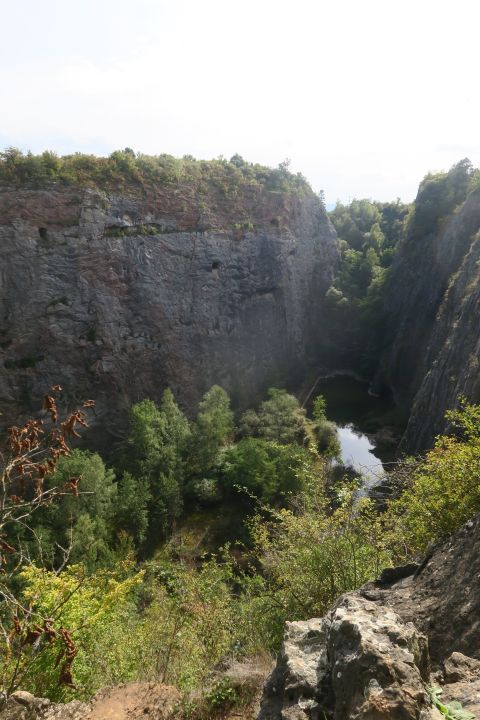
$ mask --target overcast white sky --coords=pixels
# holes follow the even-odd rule
[[[191,154],[202,159],[239,153],[249,160],[275,165],[289,157],[294,171],[302,171],[317,191],[324,188],[328,202],[359,197],[413,199],[419,180],[430,170],[446,169],[465,156],[480,166],[479,20],[480,3],[475,0],[130,0],[0,0],[2,35],[0,46],[0,149],[10,145],[37,152],[48,148],[66,154],[77,150],[102,154],[127,146],[146,153]]]

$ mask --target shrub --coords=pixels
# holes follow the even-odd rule
[[[245,438],[225,451],[219,471],[221,485],[230,496],[244,489],[251,495],[265,503],[274,503],[285,502],[289,495],[296,494],[306,489],[306,476],[311,468],[311,458],[308,451],[296,445],[283,445],[256,438]]]
[[[433,449],[427,453],[423,461],[409,463],[410,470],[407,478],[408,486],[398,500],[392,503],[390,510],[397,535],[405,545],[409,554],[422,554],[429,543],[441,541],[452,534],[466,521],[480,510],[480,407],[464,403],[461,409],[447,414],[461,437],[438,436]]]
[[[319,453],[329,458],[339,458],[341,455],[341,448],[336,425],[332,422],[325,420],[316,426],[315,430],[317,441],[317,446]]]
[[[0,154],[0,185],[40,187],[53,182],[118,190],[128,187],[139,188],[186,183],[192,186],[197,196],[216,191],[227,197],[234,196],[239,188],[254,185],[262,186],[269,190],[302,195],[314,195],[309,183],[300,173],[292,174],[284,164],[277,169],[247,162],[234,156],[230,162],[223,159],[204,161],[195,160],[192,156],[185,156],[181,159],[165,154],[150,156],[140,153],[136,154],[129,148],[115,151],[108,157],[99,157],[77,153],[60,157],[48,151],[40,155],[26,154],[15,148],[8,148]],[[247,220],[246,229],[251,229]]]
[[[18,626],[11,642],[5,648],[5,637],[0,640],[4,657],[8,658],[2,669],[4,687],[9,684],[12,689],[21,682],[22,688],[30,691],[34,694],[60,700],[76,697],[88,698],[104,684],[109,674],[104,667],[117,668],[117,675],[124,679],[128,674],[125,667],[128,657],[124,646],[128,646],[129,630],[125,625],[125,614],[133,616],[132,592],[142,579],[142,573],[129,577],[129,563],[119,566],[115,572],[99,571],[89,576],[83,566],[70,566],[60,574],[30,565],[21,572],[21,579],[23,584],[22,603],[24,610],[18,618]]]
[[[251,526],[256,552],[267,581],[268,590],[260,595],[260,601],[264,614],[270,616],[271,625],[281,634],[283,621],[290,618],[303,619],[323,615],[336,598],[343,593],[357,588],[362,584],[378,576],[379,572],[391,562],[388,536],[372,501],[365,499],[355,501],[355,488],[345,488],[340,497],[341,505],[334,511],[330,513],[326,500],[320,495],[316,503],[308,505],[297,512],[282,510],[273,515],[270,527],[258,517]],[[280,637],[273,635],[272,639],[278,644]]]

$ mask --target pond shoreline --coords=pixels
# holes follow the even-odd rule
[[[395,461],[396,453],[403,431],[403,425],[398,415],[393,399],[387,396],[380,396],[372,392],[369,380],[358,373],[339,369],[332,371],[320,369],[302,389],[303,398],[302,407],[309,413],[315,395],[323,395],[326,401],[326,413],[328,420],[333,422],[337,427],[342,448],[342,462],[349,464],[356,470],[365,474],[365,467],[377,468]]]

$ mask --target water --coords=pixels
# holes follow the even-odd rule
[[[318,394],[325,396],[327,407],[327,417],[337,425],[343,464],[351,466],[366,479],[364,486],[365,490],[379,482],[385,473],[383,464],[393,459],[398,438],[394,432],[391,441],[379,443],[376,439],[380,431],[384,431],[386,425],[391,425],[393,408],[391,400],[385,397],[381,398],[370,395],[368,384],[348,376],[339,376],[322,379],[318,382],[310,400]]]
[[[385,471],[381,460],[375,453],[375,447],[367,436],[355,429],[353,425],[341,426],[337,425],[338,435],[341,448],[341,460],[344,465],[352,467],[365,478],[365,482],[361,485],[365,491],[377,484],[385,476]]]

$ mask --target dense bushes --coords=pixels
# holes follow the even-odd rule
[[[158,680],[174,684],[187,693],[205,684],[213,668],[221,661],[278,651],[285,620],[322,615],[338,596],[377,576],[384,567],[420,556],[428,544],[443,539],[480,509],[480,408],[465,403],[461,410],[449,414],[453,436],[438,438],[435,447],[424,458],[405,462],[399,469],[405,492],[380,512],[372,500],[360,499],[346,480],[326,488],[328,466],[317,453],[315,432],[327,422],[325,404],[321,397],[314,400],[314,424],[306,419],[295,400],[281,391],[273,391],[255,414],[261,425],[247,423],[237,440],[227,394],[216,386],[203,397],[195,422],[188,422],[167,390],[159,406],[145,400],[132,408],[130,437],[116,460],[117,481],[98,456],[78,450],[59,462],[49,482],[63,488],[73,472],[86,494],[60,496],[39,515],[33,530],[48,553],[24,555],[23,567],[11,586],[19,601],[19,620],[14,622],[0,612],[4,632],[0,636],[3,688],[10,692],[16,685],[53,698],[87,697],[102,686],[135,679]],[[210,486],[209,503],[216,506],[213,516],[231,512],[240,517],[246,542],[236,542],[212,553],[187,546],[181,526],[164,525],[164,517],[177,517],[182,504],[204,505],[198,489]],[[71,528],[72,543],[65,567],[55,570],[57,543],[66,546]],[[140,557],[150,553],[150,558],[136,565],[133,550]],[[259,427],[268,428],[267,436],[262,436]],[[45,618],[53,621],[44,628]]]
[[[43,618],[48,618],[51,627],[59,627],[60,631],[38,634],[36,642],[31,642],[26,634],[14,633],[10,642],[0,641],[3,661],[0,673],[3,688],[15,689],[19,684],[40,696],[47,696],[53,699],[67,699],[72,696],[89,697],[102,684],[116,673],[118,677],[128,677],[129,671],[137,673],[138,667],[130,658],[128,627],[124,626],[136,613],[133,591],[142,581],[143,573],[132,573],[132,563],[118,562],[114,572],[99,568],[92,574],[82,565],[72,565],[59,574],[33,565],[26,566],[21,573],[23,611],[19,616],[25,633],[35,633],[38,626],[42,627]]]
[[[255,438],[245,438],[238,443],[227,449],[223,456],[219,470],[219,474],[221,486],[230,497],[235,494],[244,490],[250,495],[266,503],[276,503],[287,500],[289,496],[295,495],[305,490],[305,475],[311,467],[312,461],[310,453],[298,445],[282,445],[276,442]]]
[[[216,189],[226,196],[234,196],[239,187],[246,185],[260,185],[269,190],[290,193],[313,195],[310,185],[300,173],[294,174],[289,171],[287,163],[281,163],[277,169],[246,162],[238,154],[229,161],[223,158],[207,161],[196,160],[189,155],[179,159],[169,155],[150,156],[139,153],[135,154],[130,148],[113,152],[109,157],[100,157],[78,153],[61,157],[50,151],[37,155],[31,153],[25,154],[15,148],[10,148],[0,153],[0,185],[41,187],[53,182],[64,184],[97,187],[103,190],[114,189],[118,190],[129,186],[138,187],[161,186],[183,183],[188,184],[198,193],[210,189]]]
[[[422,554],[430,543],[445,539],[476,513],[480,511],[480,407],[464,403],[462,409],[446,414],[458,433],[453,436],[439,436],[434,447],[421,462],[410,460],[410,472],[407,472],[406,487],[400,498],[391,505],[392,522],[394,531],[394,539],[404,544],[407,554]]]
[[[377,513],[372,501],[365,499],[356,501],[354,490],[346,486],[341,495],[338,508],[332,511],[322,493],[309,498],[302,510],[282,510],[273,514],[270,523],[259,517],[254,523],[252,529],[256,553],[268,586],[264,601],[272,614],[272,602],[277,617],[272,620],[281,633],[284,620],[322,616],[340,594],[355,589],[367,581],[378,576],[379,572],[392,561],[388,537],[385,533],[383,520]]]

